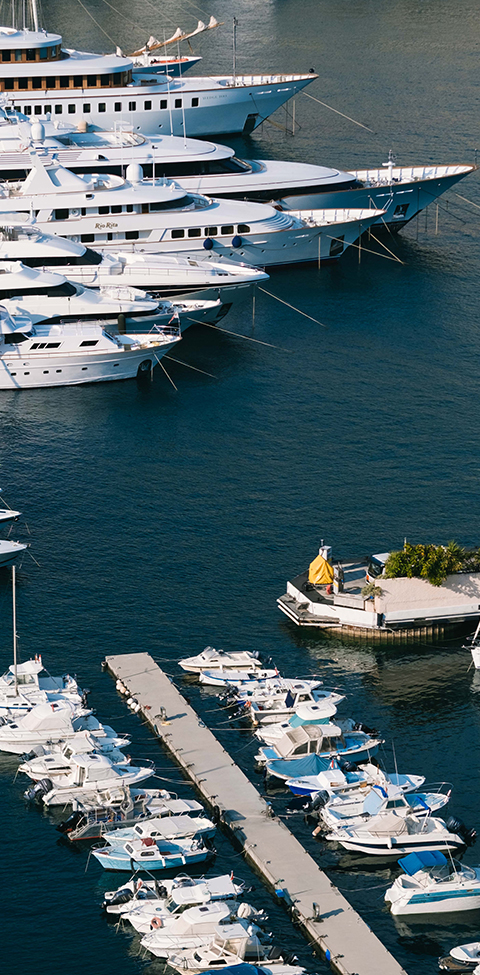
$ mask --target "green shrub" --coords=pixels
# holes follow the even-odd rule
[[[450,573],[480,571],[480,550],[468,550],[464,549],[452,540],[447,546],[428,544],[413,545],[405,543],[403,550],[390,553],[385,566],[385,576],[389,578],[406,577],[422,578],[428,580],[432,585],[437,586],[441,585]]]

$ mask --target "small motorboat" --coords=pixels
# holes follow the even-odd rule
[[[108,914],[115,915],[124,914],[152,904],[152,912],[161,908],[168,914],[181,913],[188,907],[213,901],[232,901],[244,894],[245,886],[243,882],[234,880],[233,874],[195,880],[186,874],[180,874],[174,880],[166,879],[159,883],[155,878],[142,880],[136,872],[128,882],[122,885],[114,891],[107,891],[104,896],[103,908]]]
[[[131,761],[130,756],[124,755],[119,745],[113,744],[113,742],[122,742],[129,745],[128,739],[97,738],[87,731],[77,733],[63,743],[52,744],[49,748],[41,746],[41,754],[25,756],[25,761],[19,765],[18,771],[25,774],[35,782],[47,776],[60,782],[63,777],[70,775],[72,768],[72,760],[75,754],[99,753],[107,755],[112,764],[129,765]]]
[[[272,748],[262,747],[257,754],[256,759],[259,765],[265,765],[267,774],[283,781],[305,775],[314,775],[327,769],[332,759],[345,758],[355,763],[368,762],[375,756],[383,741],[364,732],[356,731],[343,734],[339,726],[330,724],[323,726],[304,726],[289,732]],[[297,749],[296,742],[300,737],[300,732],[309,737],[309,749]]]
[[[151,836],[155,839],[175,840],[181,838],[213,837],[216,831],[216,825],[205,816],[199,816],[179,815],[181,816],[155,817],[145,819],[131,827],[119,828],[106,833],[105,840],[111,847],[121,845],[133,839],[144,839]]]
[[[23,543],[2,539],[0,542],[0,568],[10,567],[16,560],[29,546]]]
[[[474,942],[452,948],[450,952],[445,956],[439,958],[439,968],[444,971],[455,973],[470,973],[474,971],[480,963],[480,942]]]
[[[480,867],[473,868],[462,864],[437,850],[429,850],[412,853],[400,860],[399,865],[404,871],[385,893],[385,899],[393,915],[410,915],[454,912],[480,909]]]
[[[181,915],[167,916],[154,915],[150,921],[150,929],[141,941],[141,945],[155,956],[167,960],[172,952],[189,950],[206,946],[217,936],[228,943],[233,950],[242,948],[247,952],[257,951],[261,946],[260,929],[248,919],[244,919],[233,913],[234,904],[215,902],[187,908]]]
[[[265,744],[274,747],[278,741],[282,739],[286,732],[304,725],[328,725],[329,721],[336,713],[336,704],[330,704],[324,700],[314,704],[300,704],[288,720],[272,724],[258,726],[254,732],[255,737]],[[336,721],[342,732],[354,730],[369,730],[362,725],[357,724],[351,719],[343,719]]]
[[[200,671],[199,678],[200,683],[209,686],[236,688],[240,697],[247,689],[259,688],[263,686],[270,686],[271,682],[277,679],[279,672],[275,669],[241,670],[227,669],[223,670],[219,669]]]
[[[124,871],[142,869],[155,872],[179,868],[205,861],[214,855],[214,849],[206,845],[202,839],[180,839],[174,842],[167,840],[156,840],[152,837],[128,841],[123,847],[105,847],[100,849],[92,850],[93,855],[105,870]]]
[[[20,713],[24,714],[36,704],[64,700],[68,700],[76,704],[81,704],[83,693],[75,679],[68,674],[52,677],[48,674],[43,665],[41,655],[17,665],[15,674],[15,665],[11,665],[5,674],[0,677],[0,715],[7,716],[16,715]]]
[[[335,714],[337,706],[345,697],[333,691],[322,690],[317,688],[307,689],[303,688],[299,690],[289,690],[280,694],[268,695],[260,699],[246,700],[246,713],[251,721],[255,725],[277,724],[287,720],[295,714],[299,706],[309,705],[326,706],[325,717],[330,717]]]
[[[43,802],[45,806],[70,805],[75,799],[95,795],[100,788],[105,789],[109,787],[124,788],[145,780],[153,774],[155,768],[114,765],[106,755],[93,753],[74,754],[71,759],[71,770],[68,774],[56,777],[53,781],[48,778],[42,779],[24,794],[27,800],[33,802]]]
[[[370,818],[367,824],[355,828],[347,827],[339,827],[325,836],[327,840],[338,843],[348,851],[394,859],[398,859],[410,853],[437,850],[455,852],[463,850],[474,843],[476,839],[476,830],[467,829],[463,823],[455,817],[450,817],[447,822],[429,815],[421,818],[401,808],[382,812]]]
[[[255,952],[247,953],[243,947],[237,950],[231,949],[228,942],[224,939],[217,937],[207,946],[182,952],[176,952],[168,955],[168,965],[181,972],[188,971],[193,975],[210,970],[228,970],[226,966],[237,966],[246,961],[252,962],[256,969],[261,964],[261,970],[270,974],[285,975],[301,975],[305,970],[296,964],[297,957],[291,952],[265,946],[259,946]]]
[[[109,790],[95,795],[95,801],[76,800],[72,805],[74,810],[65,821],[57,825],[56,829],[72,842],[102,838],[106,834],[121,828],[133,827],[140,821],[154,817],[184,817],[195,816],[203,812],[203,806],[195,800],[180,799],[161,789],[144,790],[128,788],[128,789]]]
[[[107,738],[118,740],[115,730],[107,725],[102,725],[89,709],[76,707],[71,701],[59,699],[49,703],[43,703],[30,707],[24,714],[20,713],[14,721],[8,722],[0,716],[0,751],[21,755],[28,753],[36,747],[66,740],[78,731],[87,730],[102,742]],[[24,706],[28,706],[28,698]]]
[[[359,791],[375,784],[385,786],[390,783],[407,793],[420,789],[425,781],[425,776],[408,774],[386,773],[373,763],[365,763],[360,766],[344,760],[332,759],[327,769],[315,775],[306,776],[289,779],[285,783],[294,795],[315,798],[320,792],[325,792],[330,796],[337,795],[344,798],[355,795]]]
[[[180,667],[185,671],[198,674],[205,670],[239,670],[246,671],[259,670],[263,669],[257,652],[242,651],[229,653],[222,650],[218,650],[208,645],[201,653],[193,657],[184,658],[178,661]]]
[[[266,680],[255,683],[243,682],[236,688],[232,688],[232,693],[241,703],[254,702],[261,703],[266,700],[277,698],[282,701],[289,692],[297,695],[310,692],[321,687],[323,683],[320,679],[301,679],[281,677],[278,673]],[[323,694],[330,693],[324,691]]]
[[[407,796],[397,787],[390,784],[385,787],[380,785],[374,785],[362,796],[357,793],[346,797],[336,796],[331,798],[322,806],[318,806],[318,816],[324,826],[333,831],[340,826],[354,828],[368,824],[372,816],[377,816],[383,811],[387,812],[392,809],[398,810],[405,810],[407,814],[412,813],[419,817],[436,813],[447,804],[450,798],[450,792],[433,792],[411,793]]]

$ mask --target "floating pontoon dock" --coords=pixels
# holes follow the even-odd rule
[[[334,969],[343,975],[405,975],[404,970],[318,866],[301,844],[281,821],[272,816],[271,809],[241,770],[149,654],[139,653],[106,657],[106,666],[114,676],[122,681],[141,706],[141,713],[191,780],[210,808],[217,807],[222,822],[243,848],[245,856],[266,883],[282,897],[314,948],[327,957]]]

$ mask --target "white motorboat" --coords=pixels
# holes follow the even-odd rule
[[[269,684],[270,680],[277,677],[278,671],[274,669],[244,671],[238,670],[223,670],[218,669],[207,671],[201,671],[199,675],[199,682],[207,686],[236,688],[240,695],[247,689],[259,688],[265,684]]]
[[[263,694],[262,690],[253,693],[253,697],[245,701],[246,713],[254,726],[274,725],[279,724],[295,715],[299,707],[306,705],[315,705],[317,718],[320,716],[319,711],[323,709],[323,715],[326,721],[336,713],[337,705],[343,700],[345,696],[333,691],[329,691],[316,688],[310,689],[301,686],[301,689],[284,691],[280,694]]]
[[[24,179],[28,174],[31,162],[25,147],[42,147],[54,152],[60,164],[79,174],[91,171],[93,157],[97,172],[125,176],[128,163],[137,163],[142,166],[146,178],[161,177],[175,180],[188,191],[216,198],[265,202],[280,201],[282,209],[367,208],[372,206],[386,213],[377,219],[378,225],[399,229],[448,189],[475,169],[474,165],[395,166],[391,158],[380,168],[348,172],[321,166],[282,160],[237,159],[233,149],[209,142],[158,134],[142,135],[126,123],[124,128],[117,124],[113,131],[83,131],[56,116],[54,122],[25,115],[0,107],[0,176],[5,179]]]
[[[148,64],[141,64],[137,75],[132,59],[118,54],[102,55],[62,48],[62,36],[40,29],[35,2],[32,2],[31,30],[0,26],[0,90],[13,97],[14,106],[27,115],[44,117],[51,115],[69,117],[96,127],[114,128],[120,120],[129,121],[137,130],[147,133],[162,130],[173,134],[194,136],[219,133],[250,132],[273,112],[317,78],[316,74],[239,75],[184,79],[161,75],[154,64],[148,73]]]
[[[235,262],[224,261],[199,260],[190,255],[149,255],[127,252],[102,254],[90,249],[86,244],[44,233],[27,221],[9,225],[4,222],[0,230],[0,260],[19,260],[31,267],[44,267],[48,270],[64,273],[67,278],[91,288],[110,287],[117,284],[145,290],[157,299],[174,299],[176,305],[184,303],[186,313],[192,312],[195,319],[197,310],[188,304],[188,299],[194,297],[196,301],[221,301],[230,305],[244,298],[255,285],[267,281],[269,276],[262,270]]]
[[[49,746],[40,746],[40,754],[30,758],[31,752],[19,766],[18,771],[24,773],[35,782],[47,777],[55,781],[61,782],[65,776],[70,776],[72,769],[72,759],[77,754],[98,753],[106,755],[113,764],[120,765],[129,765],[131,761],[130,756],[124,755],[117,742],[129,743],[127,739],[97,738],[87,731],[81,731],[76,733],[65,742],[53,743]]]
[[[0,751],[22,755],[39,746],[67,740],[77,732],[87,730],[102,743],[109,738],[118,741],[117,733],[110,726],[101,724],[90,710],[75,707],[73,703],[67,700],[55,700],[49,703],[42,703],[32,707],[32,703],[25,699],[25,713],[20,715],[14,721],[1,723],[5,719],[0,719]]]
[[[30,317],[24,313],[13,318],[4,306],[0,305],[0,390],[12,390],[70,385],[126,379],[151,373],[159,360],[181,340],[180,331],[173,326],[151,335],[115,335],[107,333],[100,323],[41,323],[34,325]]]
[[[207,883],[200,882],[189,888],[174,892],[167,898],[154,897],[154,890],[150,891],[151,895],[133,905],[131,909],[122,913],[122,920],[128,921],[138,933],[145,934],[162,929],[162,934],[169,934],[171,922],[189,908],[221,901],[223,906],[228,906],[232,914],[243,920],[247,919],[251,922],[258,923],[265,920],[266,916],[263,911],[257,911],[250,905],[244,902],[240,904],[235,900],[221,896],[213,897]],[[178,942],[177,947],[188,947],[183,940],[181,946]]]
[[[68,281],[66,277],[58,273],[28,266],[19,261],[6,261],[0,262],[0,301],[14,317],[27,315],[33,324],[44,322],[86,324],[92,321],[113,333],[160,333],[173,322],[182,330],[189,326],[192,319],[199,322],[218,322],[228,310],[220,301],[187,301],[177,304],[166,301],[159,302],[138,289],[113,283],[96,290]]]
[[[320,701],[317,703],[302,703],[298,705],[293,715],[286,721],[257,727],[254,733],[257,739],[275,748],[277,742],[281,740],[286,732],[301,726],[310,725],[327,725],[330,719],[325,717],[325,704]],[[336,724],[342,734],[354,731],[365,731],[369,733],[373,730],[351,719],[337,719]],[[323,733],[327,735],[325,728]],[[337,733],[332,732],[333,736]]]
[[[243,651],[232,652],[230,653],[207,646],[202,652],[195,656],[184,658],[178,661],[179,666],[185,671],[197,674],[205,670],[209,670],[213,668],[217,670],[229,670],[234,669],[238,671],[259,671],[263,668],[257,652]]]
[[[386,787],[390,783],[407,793],[420,789],[425,781],[425,776],[393,773],[384,773],[378,766],[371,763],[365,763],[358,767],[345,762],[332,759],[327,769],[315,775],[295,778],[287,780],[285,784],[295,796],[316,798],[320,793],[325,793],[329,796],[338,796],[344,799],[354,798],[358,792],[362,796],[366,789],[376,784]]]
[[[232,914],[232,905],[226,903],[214,902],[188,908],[179,916],[167,917],[153,916],[150,923],[153,929],[142,938],[141,945],[156,957],[167,959],[172,952],[187,950],[208,946],[212,941],[216,937],[228,942],[231,949],[244,950],[247,954],[261,949],[261,941],[258,936],[260,930],[255,925]]]
[[[326,839],[338,843],[346,850],[386,858],[397,859],[410,853],[435,850],[457,852],[474,843],[476,836],[475,830],[468,830],[457,818],[451,817],[445,823],[442,819],[429,816],[421,818],[413,814],[407,814],[404,808],[390,810],[371,817],[366,825],[355,828],[341,827],[327,834]]]
[[[439,959],[439,968],[443,971],[447,971],[453,973],[470,973],[474,971],[480,963],[480,942],[472,942],[452,948],[448,954]]]
[[[201,878],[196,880],[185,874],[180,874],[174,880],[164,879],[161,884],[155,879],[143,879],[134,874],[130,880],[114,891],[107,891],[104,896],[103,908],[109,914],[117,915],[132,911],[151,903],[154,911],[160,911],[160,905],[166,914],[180,914],[188,907],[214,901],[233,901],[243,894],[246,885],[241,881],[235,881],[232,875],[223,875],[211,878]]]
[[[293,953],[287,951],[283,952],[278,949],[259,945],[255,952],[249,953],[242,947],[235,951],[231,949],[227,940],[217,936],[208,946],[187,950],[183,952],[175,952],[168,955],[168,965],[181,972],[188,971],[193,974],[240,964],[246,961],[252,962],[255,966],[261,965],[261,971],[273,975],[302,975],[304,969],[294,963],[298,960]]]
[[[332,830],[342,827],[356,828],[368,825],[372,817],[393,809],[397,811],[403,810],[408,814],[414,814],[419,818],[436,813],[446,805],[450,798],[450,792],[436,792],[428,791],[421,793],[409,793],[407,797],[398,787],[389,784],[386,786],[374,785],[362,796],[357,793],[361,790],[356,790],[355,795],[331,797],[324,805],[318,807],[318,816],[325,828]]]
[[[124,789],[150,778],[154,771],[153,767],[141,767],[114,765],[106,755],[93,753],[71,755],[71,770],[68,774],[55,777],[52,781],[48,778],[42,779],[24,794],[29,801],[43,802],[45,806],[70,805],[76,799],[95,795],[101,789],[115,788]]]
[[[28,547],[28,545],[23,543],[2,539],[0,542],[0,568],[9,567],[13,565],[16,560]]]
[[[31,151],[32,168],[25,181],[0,184],[0,221],[13,222],[17,214],[23,222],[26,214],[33,212],[36,226],[42,231],[89,244],[106,251],[137,251],[141,253],[187,253],[214,260],[229,259],[259,267],[325,260],[335,260],[384,212],[373,209],[349,210],[321,210],[281,212],[265,204],[213,199],[187,192],[178,184],[162,180],[145,181],[142,168],[136,164],[129,164],[126,179],[112,175],[75,174],[59,165],[46,151]]]
[[[393,915],[413,915],[439,913],[447,913],[480,909],[480,867],[472,867],[462,864],[438,851],[411,853],[398,862],[404,871],[385,893],[385,899]]]
[[[277,673],[265,681],[249,684],[243,683],[235,692],[236,697],[241,701],[262,702],[266,700],[276,699],[281,700],[290,692],[298,699],[298,695],[307,694],[321,687],[323,682],[317,679],[307,679],[285,678]],[[323,696],[330,693],[329,691],[322,691]]]
[[[111,871],[121,871],[138,869],[147,870],[151,872],[164,871],[203,862],[213,856],[214,851],[200,839],[156,840],[148,837],[142,840],[137,839],[126,842],[123,847],[108,847],[92,850],[93,855],[104,869]]]
[[[10,666],[7,672],[0,677],[0,695],[5,692],[10,692],[15,685],[15,670],[17,685],[27,697],[30,690],[37,690],[49,693],[52,697],[56,694],[60,698],[70,699],[76,702],[79,701],[83,692],[79,688],[76,680],[68,673],[52,677],[44,667],[41,654],[32,659]]]
[[[173,817],[182,818],[195,817],[204,811],[203,806],[195,800],[186,800],[173,796],[165,790],[113,789],[98,793],[88,801],[77,800],[72,804],[73,810],[70,816],[56,827],[70,842],[98,839],[115,830],[134,826],[140,821],[154,818]]]
[[[205,816],[181,815],[174,815],[159,818],[154,816],[143,820],[130,827],[116,829],[105,834],[105,840],[111,846],[121,846],[126,842],[131,840],[148,838],[172,840],[188,838],[207,837],[213,837],[216,831],[216,825]]]
[[[9,506],[4,508],[0,508],[0,526],[10,523],[13,521],[17,521],[20,516],[21,516],[21,512],[13,510]],[[0,488],[0,494],[2,493]]]

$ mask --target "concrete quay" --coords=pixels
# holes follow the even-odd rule
[[[210,808],[218,807],[221,823],[243,849],[245,857],[270,888],[282,892],[281,896],[314,949],[323,955],[340,975],[406,975],[404,970],[329,879],[283,822],[273,816],[269,806],[219,742],[148,653],[139,652],[106,657],[105,664],[110,673],[122,681],[142,707],[140,712],[187,775]]]

